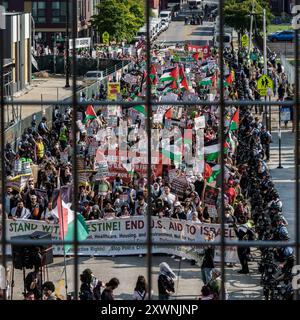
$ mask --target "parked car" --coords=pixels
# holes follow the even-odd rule
[[[96,70],[94,71],[88,71],[85,75],[83,79],[83,82],[87,84],[97,81],[102,80],[104,78],[103,71]]]
[[[269,34],[267,37],[268,40],[272,42],[281,41],[293,41],[294,39],[294,31],[292,30],[283,30],[285,31],[280,31],[273,33]],[[299,34],[299,38],[300,40],[300,36]]]
[[[172,12],[167,10],[163,11],[161,11],[160,14],[160,18],[164,21],[168,21],[170,23],[172,19]]]

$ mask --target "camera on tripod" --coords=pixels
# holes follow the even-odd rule
[[[51,234],[37,231],[30,235],[27,235],[12,237],[11,240],[16,240],[20,241],[33,240],[31,244],[13,244],[12,247],[13,264],[15,269],[19,269],[22,270],[23,268],[30,269],[34,267],[41,267],[53,263],[53,255],[52,244],[47,244],[39,245],[37,240],[47,240],[51,241]]]

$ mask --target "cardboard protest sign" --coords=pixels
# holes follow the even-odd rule
[[[106,161],[103,161],[99,162],[95,165],[95,169],[99,170],[97,172],[97,173],[94,178],[95,180],[99,180],[104,177],[107,177],[109,172],[108,171],[108,165]]]
[[[171,187],[171,191],[179,197],[183,197],[187,188],[188,188],[188,183],[187,179],[185,175],[181,175],[183,176],[176,177],[172,180]]]
[[[207,205],[216,206],[219,192],[219,189],[206,185],[205,187],[204,198],[204,203]]]
[[[198,117],[194,119],[195,125],[195,130],[202,129],[206,128],[205,127],[205,117],[203,116],[199,116],[201,117]]]

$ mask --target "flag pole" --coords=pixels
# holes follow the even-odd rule
[[[68,286],[67,273],[66,256],[66,252],[64,242],[65,241],[64,236],[64,222],[62,208],[62,201],[60,189],[60,167],[59,169],[57,181],[57,185],[59,192],[60,210],[61,211],[59,215],[62,221],[62,239],[64,258],[64,268],[65,278],[65,282],[66,300],[68,296]]]

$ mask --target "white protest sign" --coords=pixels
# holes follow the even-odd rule
[[[126,74],[124,77],[124,81],[131,84],[136,84],[137,82],[137,77],[131,74]]]
[[[109,172],[108,171],[108,165],[106,161],[100,161],[102,162],[97,162],[95,165],[95,169],[98,170],[96,175],[94,179],[97,180],[99,180],[104,177],[107,177]]]
[[[138,244],[147,240],[147,217],[141,217],[129,217],[125,219],[104,219],[92,221],[86,221],[89,235],[87,240],[104,239],[112,244],[105,246],[85,246],[79,247],[78,255],[87,256],[94,255],[101,256],[146,254],[147,248]],[[193,250],[192,246],[185,246],[183,242],[203,241],[209,231],[213,231],[216,235],[215,241],[220,241],[221,228],[220,224],[194,223],[188,221],[166,218],[161,219],[156,217],[152,217],[151,227],[153,231],[152,236],[154,241],[165,241],[167,246],[153,246],[153,253],[173,254],[191,259]],[[6,223],[7,240],[10,240],[12,237],[31,234],[35,231],[41,231],[50,233],[53,240],[59,240],[59,224],[49,224],[43,221],[23,220],[7,220]],[[236,247],[226,247],[225,254],[225,263],[230,262],[234,263],[238,262]],[[225,225],[225,240],[229,242],[236,239],[234,230]],[[64,253],[62,246],[53,245],[53,253],[56,255],[63,255]],[[181,245],[175,246],[168,246],[168,241],[177,241],[181,240]],[[220,261],[220,250],[217,246],[214,259],[216,261]],[[129,238],[136,243],[136,245],[125,245]],[[113,241],[124,242],[124,245],[115,245]],[[11,255],[11,247],[9,246],[7,252]],[[68,250],[68,254],[73,255],[72,250]]]
[[[201,117],[197,117],[194,119],[195,125],[195,130],[202,129],[206,128],[205,127],[205,117],[203,116],[199,116]]]
[[[162,123],[163,121],[163,114],[154,114],[153,117],[153,123]]]
[[[167,101],[174,102],[178,100],[178,95],[174,93],[170,92],[168,93],[164,96],[161,97],[161,102],[165,102]]]

